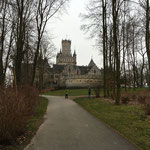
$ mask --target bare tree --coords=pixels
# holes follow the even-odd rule
[[[4,0],[6,1],[1,1],[0,6],[0,40],[1,38],[0,43],[0,85],[4,85],[5,81],[6,74],[7,70],[10,60],[10,56],[12,48],[12,44],[14,40],[13,41],[14,33],[14,25],[13,16],[12,18],[10,11],[11,13],[10,4],[10,0]]]
[[[95,38],[97,39],[97,43],[100,49],[101,52],[102,50],[103,58],[103,69],[104,67],[103,74],[103,81],[104,97],[108,96],[107,95],[107,92],[106,94],[108,88],[107,83],[107,79],[106,79],[108,68],[108,34],[107,36],[108,30],[108,23],[107,25],[108,17],[108,1],[104,0],[93,0],[95,1],[90,1],[90,2],[87,6],[87,14],[81,14],[82,19],[85,20],[89,20],[90,22],[91,23],[83,24],[81,27],[82,30],[86,32],[84,33],[90,32],[90,38]]]
[[[37,45],[34,57],[33,68],[31,83],[32,86],[34,83],[35,74],[37,62],[37,59],[39,55],[39,52],[42,36],[43,38],[43,34],[45,30],[45,28],[47,24],[47,23],[54,15],[62,10],[67,2],[69,1],[67,0],[39,0],[38,2],[37,0],[36,7],[36,20],[37,36]]]
[[[103,60],[104,74],[104,97],[106,97],[106,78],[107,74],[106,73],[106,69],[108,69],[107,53],[107,47],[108,49],[107,42],[107,1],[103,0],[102,1],[102,16],[103,28],[103,32],[102,30],[103,34]]]
[[[40,50],[39,63],[38,61],[39,65],[39,84],[38,86],[40,91],[43,88],[45,88],[44,83],[45,83],[44,78],[44,76],[47,70],[48,71],[50,68],[49,63],[50,65],[53,58],[54,58],[56,49],[53,43],[51,38],[47,35],[44,34],[44,35],[41,41]]]
[[[118,23],[119,19],[118,21],[119,17],[119,9],[122,2],[120,1],[112,0],[112,9],[113,25],[113,38],[114,42],[113,40],[114,48],[114,53],[116,73],[115,75],[116,77],[116,86],[117,90],[116,95],[116,104],[120,104],[120,53],[118,47],[118,39],[119,23],[118,25],[119,21]]]
[[[7,2],[2,1],[1,6],[1,10],[0,8],[1,12],[0,11],[1,15],[0,18],[1,16],[0,30],[1,28],[0,35],[0,85],[3,85],[4,83],[4,77],[5,79],[4,72],[4,63],[3,61],[4,57],[3,59],[4,55],[5,40],[6,36],[6,20],[7,10],[6,12],[7,6]]]
[[[37,59],[39,56],[39,50],[41,45],[41,41],[48,21],[49,20],[55,15],[62,10],[64,10],[67,2],[69,2],[69,0],[6,0],[2,0],[0,3],[0,39],[1,37],[0,44],[0,85],[4,84],[5,76],[8,67],[11,60],[11,65],[13,69],[14,74],[17,85],[22,84],[22,65],[26,62],[27,64],[32,62],[33,63],[32,74],[32,81],[30,77],[27,77],[29,83],[29,78],[30,78],[30,82],[33,86]],[[29,76],[29,72],[28,70],[28,74]]]
[[[15,16],[15,21],[16,25],[15,29],[16,35],[15,33],[16,39],[16,48],[14,62],[15,69],[16,79],[17,84],[21,84],[21,80],[22,76],[21,71],[21,67],[25,52],[24,47],[25,46],[26,34],[28,27],[30,21],[33,16],[32,11],[33,11],[32,8],[34,5],[34,1],[30,0],[15,0],[12,6],[12,9]]]
[[[149,0],[139,0],[140,5],[141,7],[144,11],[145,22],[143,23],[145,23],[144,28],[145,26],[145,37],[146,49],[148,61],[149,71],[150,69],[150,26],[149,28],[150,24],[150,7]],[[149,76],[149,89],[150,87],[150,74]]]

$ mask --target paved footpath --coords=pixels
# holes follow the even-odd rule
[[[90,114],[82,108],[77,104],[71,100],[67,100],[62,97],[57,97],[47,96],[48,100],[49,98],[49,103],[47,112],[44,123],[41,125],[36,135],[32,140],[30,144],[24,149],[26,150],[137,150],[137,148],[115,132]]]

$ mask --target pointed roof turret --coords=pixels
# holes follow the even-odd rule
[[[73,56],[76,56],[76,51],[74,49],[74,52]]]
[[[96,66],[96,65],[91,57],[91,60],[88,66],[91,67]]]

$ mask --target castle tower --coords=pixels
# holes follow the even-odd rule
[[[62,54],[65,55],[71,55],[71,41],[69,40],[62,40]]]
[[[72,57],[71,50],[71,41],[69,40],[62,40],[62,51],[59,51],[61,52],[57,54],[56,60],[56,64],[59,65],[76,65],[76,53],[75,51]]]

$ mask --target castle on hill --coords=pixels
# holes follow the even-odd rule
[[[85,87],[89,87],[98,86],[101,84],[102,80],[102,72],[96,65],[93,60],[92,58],[87,66],[78,66],[77,63],[77,55],[75,51],[74,52],[72,56],[71,49],[71,41],[69,40],[62,40],[62,48],[56,57],[56,64],[54,64],[52,69],[53,71],[53,82],[55,86],[60,87],[74,88]]]

